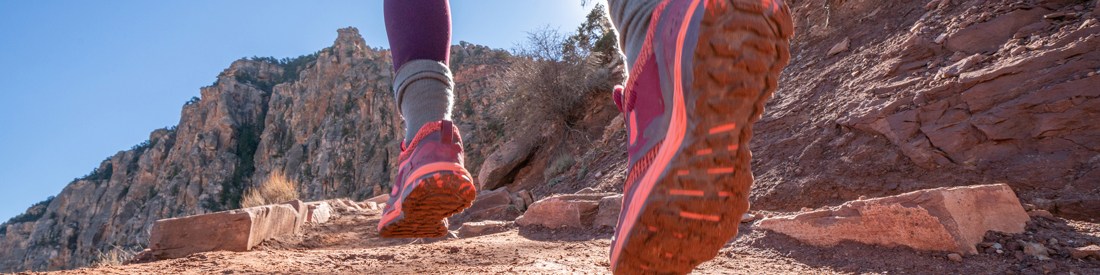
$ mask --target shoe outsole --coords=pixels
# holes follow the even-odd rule
[[[401,203],[404,216],[396,219],[379,230],[379,236],[389,238],[432,238],[445,236],[448,231],[443,219],[459,213],[470,206],[475,197],[474,187],[470,179],[465,176],[444,172],[433,174],[420,178],[411,192]]]
[[[779,0],[707,0],[708,8],[701,23],[699,40],[694,55],[694,80],[690,97],[694,98],[694,110],[686,110],[689,123],[695,124],[686,134],[679,154],[672,158],[663,177],[658,179],[648,197],[646,204],[629,233],[615,266],[615,274],[686,274],[699,264],[714,258],[722,247],[737,234],[742,215],[749,209],[748,197],[753,178],[751,173],[749,143],[752,136],[752,125],[764,112],[764,103],[776,89],[779,74],[789,61],[788,40],[793,32],[793,25],[788,6]]]

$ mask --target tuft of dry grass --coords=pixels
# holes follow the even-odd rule
[[[287,179],[281,170],[275,170],[262,185],[252,187],[245,191],[241,200],[241,207],[245,208],[265,205],[289,201],[299,199],[298,186],[297,182]]]
[[[91,266],[118,266],[123,265],[123,263],[133,258],[138,253],[134,250],[121,248],[113,245],[111,250],[105,253],[101,251],[97,251],[95,256],[91,262]]]

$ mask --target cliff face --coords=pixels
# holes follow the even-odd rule
[[[216,84],[201,88],[201,99],[184,105],[178,127],[153,131],[147,142],[104,160],[94,172],[69,184],[56,198],[27,210],[37,219],[0,225],[0,272],[27,270],[59,270],[89,265],[111,250],[138,250],[144,247],[153,222],[158,219],[214,212],[238,207],[240,195],[247,188],[263,181],[275,170],[284,170],[288,177],[298,182],[303,200],[343,197],[361,199],[389,190],[392,168],[400,151],[397,145],[404,137],[403,125],[396,111],[391,88],[392,65],[388,52],[367,47],[355,28],[341,29],[333,46],[290,62],[259,59],[236,61],[219,75]],[[488,90],[486,76],[503,72],[500,62],[509,54],[476,46],[456,47],[456,54],[468,56],[474,48],[481,65],[455,64],[459,92]],[[456,111],[457,119],[472,120],[459,126],[469,130],[477,125],[468,115],[484,108],[488,102],[470,102],[467,95],[458,104],[471,109],[467,112]],[[493,138],[482,138],[479,144],[497,142]],[[475,72],[482,78],[469,78],[470,72]]]

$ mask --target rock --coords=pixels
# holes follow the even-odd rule
[[[1063,11],[1061,12],[1056,12],[1044,15],[1043,18],[1048,19],[1060,19],[1069,20],[1076,19],[1078,15],[1074,12],[1067,11]]]
[[[833,47],[828,51],[827,56],[831,56],[839,53],[844,52],[849,50],[850,43],[850,39],[849,38],[845,38],[845,39]]]
[[[619,195],[610,196],[600,199],[597,216],[594,223],[594,226],[604,226],[613,228],[617,226],[617,222],[619,218],[622,206],[623,195],[619,194]]]
[[[388,201],[390,197],[388,194],[384,194],[366,200],[367,202],[384,203]]]
[[[333,210],[328,202],[312,202],[306,204],[308,208],[306,221],[312,223],[326,223],[330,218]]]
[[[242,252],[247,251],[264,240],[286,234],[294,233],[296,229],[296,212],[290,205],[270,205],[178,218],[158,220],[154,225],[150,234],[149,245],[150,252],[145,257],[160,259],[180,258],[193,253],[212,251],[225,251]]]
[[[511,194],[507,188],[502,188],[492,191],[483,192],[476,197],[471,206],[453,218],[455,222],[477,221],[489,219],[502,220],[510,219],[508,214],[509,210],[513,205]],[[518,212],[511,215],[513,219]]]
[[[345,207],[349,210],[356,211],[364,209],[362,208],[356,203],[348,199],[340,199],[336,200],[339,201]]]
[[[937,76],[939,78],[947,78],[957,76],[966,71],[966,70],[982,61],[985,57],[981,54],[974,54],[964,59],[947,66],[940,69]]]
[[[583,189],[576,192],[576,194],[586,194],[599,193],[598,191],[590,187],[587,187]]]
[[[523,199],[516,194],[518,193],[513,193],[511,194],[510,195],[510,200],[513,207],[520,212],[522,212],[526,211],[527,205]]]
[[[924,4],[924,9],[929,10],[931,10],[939,6],[940,5],[940,1],[938,0],[934,0],[929,2],[925,5]]]
[[[291,206],[295,211],[296,216],[295,225],[295,233],[299,233],[303,225],[307,222],[308,216],[308,206],[305,205],[305,203],[299,200],[294,200],[278,204],[283,205]]]
[[[953,63],[963,59],[964,58],[968,57],[967,56],[965,53],[961,52],[954,52],[950,58],[949,57],[949,61]]]
[[[467,238],[502,232],[504,231],[509,222],[501,221],[482,221],[480,222],[469,222],[465,223],[459,228],[457,236],[460,238]]]
[[[947,37],[946,33],[942,34],[941,34],[934,39],[933,42],[937,44],[942,44],[946,38]]]
[[[1007,14],[1001,15],[989,21],[972,25],[965,28],[949,36],[945,45],[948,50],[965,52],[971,54],[991,51],[995,51],[1009,39],[1013,37],[1016,32],[1022,28],[1040,20],[1049,10],[1042,8],[1035,8],[1028,10],[1017,10]]]
[[[575,227],[579,228],[592,223],[591,217],[597,215],[599,203],[602,198],[611,195],[604,193],[605,194],[557,195],[536,202],[530,205],[527,211],[521,216],[515,220],[518,225],[523,226],[541,225],[548,228]]]
[[[1100,246],[1096,245],[1088,245],[1090,246],[1069,249],[1070,255],[1075,259],[1083,259],[1087,257],[1092,257],[1096,259],[1100,260]]]
[[[751,222],[757,218],[757,216],[750,213],[744,213],[741,220],[742,223],[746,223]]]
[[[517,197],[518,196],[524,200],[525,205],[529,206],[535,202],[533,197],[529,191],[525,190],[521,190],[517,192],[516,191]]]
[[[815,246],[831,246],[845,240],[889,246],[904,245],[920,250],[942,250],[965,254],[977,254],[976,244],[981,242],[987,230],[1011,233],[1022,233],[1029,218],[1022,208],[1013,191],[1006,184],[995,184],[922,190],[894,196],[857,201],[851,201],[834,208],[809,212],[793,216],[770,218],[759,221],[755,227],[780,232]]]
[[[520,164],[525,162],[531,155],[533,146],[523,141],[517,139],[513,139],[491,154],[482,165],[478,177],[479,190],[493,190],[512,182],[505,182],[507,176],[517,169]]]
[[[1028,37],[1036,33],[1046,30],[1051,24],[1045,20],[1041,20],[1041,21],[1028,25],[1020,29],[1013,35],[1013,39],[1019,39]]]
[[[1054,217],[1050,212],[1046,210],[1038,209],[1039,210],[1035,210],[1029,211],[1027,212],[1030,217],[1039,217],[1054,218]]]
[[[366,207],[364,208],[374,211],[380,210],[380,208],[378,206],[378,204],[372,201],[366,201],[365,204]]]
[[[951,253],[947,255],[947,256],[949,260],[957,262],[963,262],[963,260],[962,256],[956,253]]]
[[[1050,256],[1046,247],[1041,244],[1022,241],[1020,241],[1023,248],[1024,254],[1036,257],[1040,260],[1050,260]]]

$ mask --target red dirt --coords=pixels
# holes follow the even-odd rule
[[[304,233],[266,242],[249,253],[211,252],[194,254],[185,258],[122,266],[104,266],[46,273],[19,273],[28,274],[352,274],[370,273],[387,274],[609,274],[608,254],[611,232],[609,228],[581,230],[554,230],[543,228],[512,228],[506,232],[467,239],[381,239],[375,230],[381,211],[339,212],[329,223],[308,225]],[[1044,266],[1049,266],[1053,274],[1100,274],[1100,260],[1076,260],[1055,252],[1050,261],[1039,261],[1033,258],[1016,259],[1014,253],[983,253],[965,257],[962,263],[949,261],[945,252],[922,252],[903,247],[893,248],[852,243],[843,243],[834,247],[816,247],[803,244],[782,234],[752,228],[748,223],[741,225],[739,237],[720,251],[718,257],[697,267],[693,274],[1019,274],[1045,274]],[[987,235],[986,242],[1025,240],[1037,242],[1056,237],[1062,244],[1070,240],[1079,245],[1100,244],[1100,224],[1042,218],[1038,218],[1028,226],[1028,233],[1009,236],[993,233]]]

